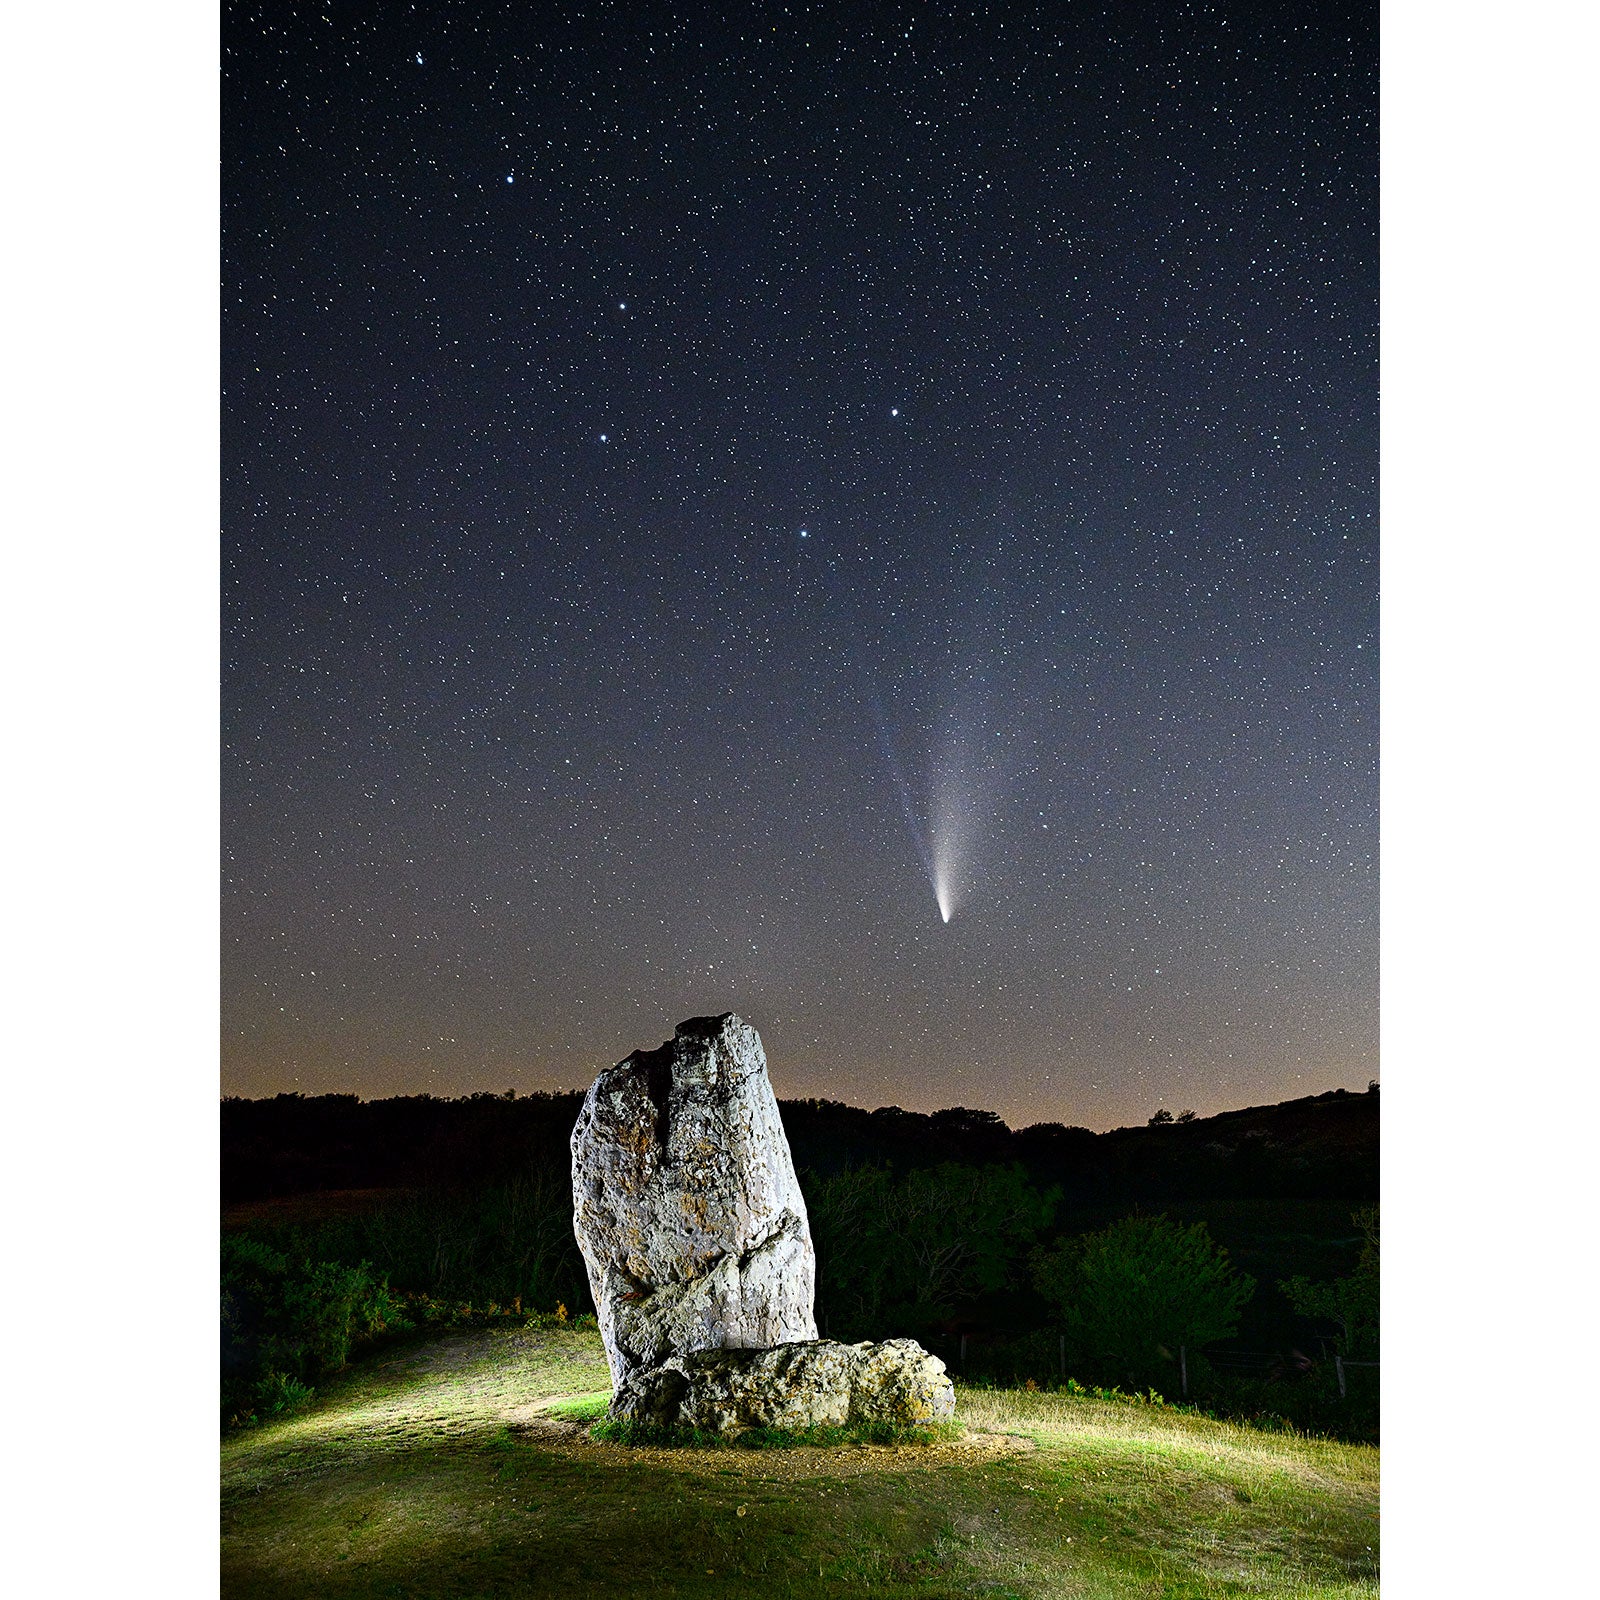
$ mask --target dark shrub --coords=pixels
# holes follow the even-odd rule
[[[1167,1382],[1180,1345],[1191,1349],[1235,1335],[1240,1311],[1254,1291],[1254,1280],[1237,1272],[1201,1222],[1185,1228],[1161,1216],[1130,1216],[1098,1232],[1063,1241],[1034,1257],[1034,1281],[1040,1293],[1057,1308],[1060,1324],[1067,1337],[1069,1358],[1089,1376],[1143,1386]]]
[[[406,1324],[399,1303],[365,1261],[355,1265],[297,1259],[247,1235],[233,1234],[223,1239],[221,1297],[223,1414],[244,1416],[263,1404],[268,1411],[295,1407],[309,1398],[306,1380],[343,1366],[354,1344]]]

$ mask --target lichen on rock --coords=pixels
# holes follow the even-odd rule
[[[758,1033],[739,1017],[731,1015],[686,1020],[660,1049],[636,1052],[595,1079],[572,1133],[574,1222],[617,1392],[633,1375],[694,1351],[762,1349],[817,1338],[813,1309],[815,1258],[807,1217]]]
[[[652,1369],[636,1371],[615,1391],[611,1415],[656,1427],[694,1429],[731,1438],[756,1427],[799,1431],[880,1423],[901,1427],[924,1426],[949,1419],[954,1413],[954,1392],[943,1363],[909,1338],[851,1345],[825,1340],[789,1343],[765,1350],[702,1350],[670,1357]]]

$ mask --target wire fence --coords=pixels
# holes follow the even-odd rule
[[[1310,1373],[1317,1363],[1298,1350],[1262,1352],[1263,1351],[1207,1350],[1200,1352],[1211,1367],[1219,1372],[1280,1378]],[[1332,1357],[1340,1398],[1348,1397],[1346,1370],[1353,1367],[1378,1369],[1379,1361],[1354,1360],[1334,1351]],[[1189,1353],[1185,1347],[1179,1347],[1181,1390],[1186,1398],[1188,1390],[1187,1366]],[[1328,1353],[1324,1344],[1322,1358],[1327,1359]]]
[[[1328,1348],[1329,1339],[1319,1337],[1320,1353],[1316,1360],[1297,1349],[1264,1351],[1232,1349],[1193,1349],[1180,1345],[1176,1351],[1181,1398],[1190,1397],[1190,1363],[1198,1356],[1218,1374],[1280,1380],[1311,1374],[1321,1362],[1332,1360],[1340,1398],[1348,1398],[1348,1371],[1352,1368],[1379,1369],[1378,1360],[1354,1360]],[[966,1331],[928,1342],[946,1345],[954,1357],[957,1371],[965,1374],[969,1368],[969,1341],[975,1337]],[[1055,1363],[1059,1379],[1064,1383],[1068,1378],[1067,1336],[1059,1335]],[[994,1336],[980,1333],[976,1337],[981,1349]]]
[[[1345,1398],[1347,1394],[1346,1379],[1346,1369],[1352,1367],[1365,1367],[1377,1369],[1380,1363],[1376,1361],[1357,1361],[1348,1359],[1336,1354],[1334,1358],[1340,1397]]]

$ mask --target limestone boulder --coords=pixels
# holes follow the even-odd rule
[[[954,1392],[943,1363],[909,1338],[851,1345],[825,1340],[791,1343],[764,1350],[702,1350],[671,1357],[653,1369],[636,1370],[615,1392],[611,1409],[612,1416],[667,1427],[692,1428],[733,1438],[752,1428],[804,1429],[882,1423],[898,1426],[924,1425],[949,1419],[954,1413]]]
[[[586,1097],[571,1138],[575,1231],[584,1259],[615,1386],[619,1391],[632,1375],[693,1351],[759,1349],[817,1338],[813,1312],[815,1260],[807,1216],[757,1031],[736,1015],[684,1021],[660,1049],[636,1052],[598,1077]]]

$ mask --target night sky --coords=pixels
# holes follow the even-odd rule
[[[1095,1127],[1362,1086],[1377,1073],[1376,7],[1369,5],[732,6],[349,4],[229,6],[223,53],[224,1091],[463,1094],[576,1086],[690,1015],[736,1010],[761,1030],[778,1093],[928,1109],[955,1104]]]

